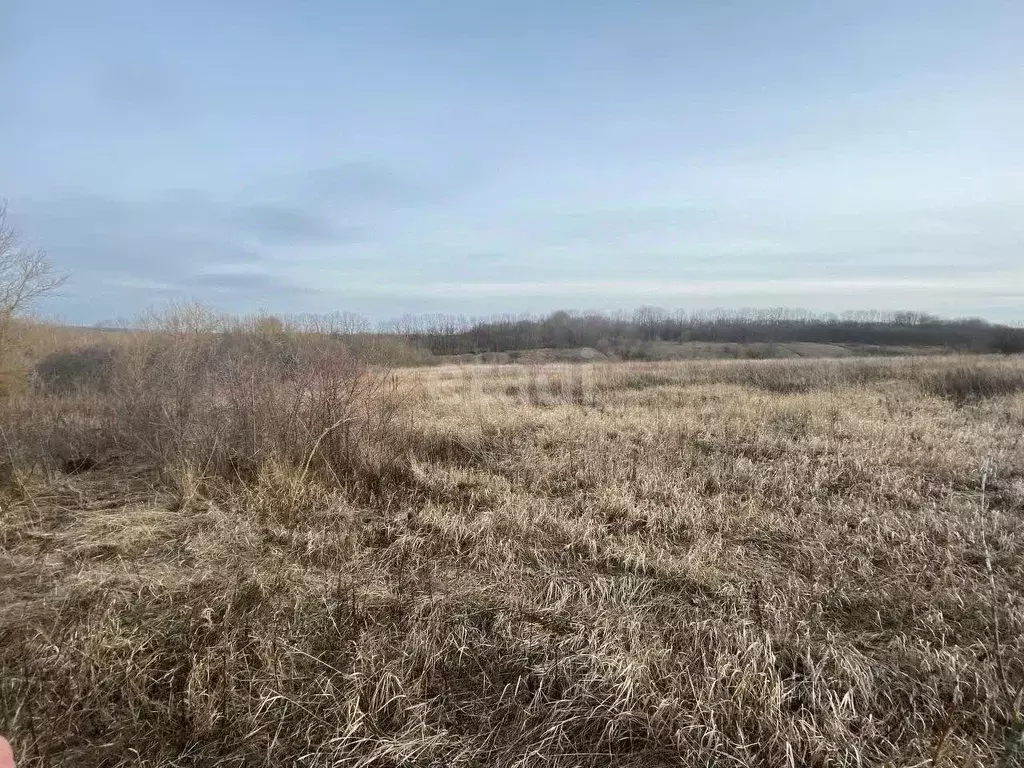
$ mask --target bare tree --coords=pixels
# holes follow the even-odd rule
[[[55,269],[44,251],[23,246],[19,231],[8,223],[6,201],[0,198],[0,347],[7,341],[12,323],[31,309],[39,298],[56,290],[65,282],[66,277]]]

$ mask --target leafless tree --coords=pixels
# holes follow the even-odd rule
[[[55,291],[65,283],[66,276],[56,270],[44,251],[25,246],[19,231],[7,222],[7,201],[0,199],[0,357],[5,357],[14,323],[31,309],[39,298]]]
[[[66,277],[55,269],[44,251],[27,247],[23,244],[19,231],[8,223],[6,201],[0,198],[0,346],[7,341],[12,323],[31,309],[39,298],[56,290],[65,282]]]
[[[9,224],[7,218],[7,202],[0,198],[0,312],[15,316],[29,309],[38,298],[59,288],[67,280],[64,275],[55,270],[44,251],[26,247],[22,244],[19,231]]]

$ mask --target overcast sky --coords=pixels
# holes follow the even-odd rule
[[[751,1],[468,0],[341,2],[326,0],[3,0],[0,27],[0,189],[20,230],[72,276],[66,291],[44,308],[72,322],[99,323],[177,298],[197,298],[229,311],[323,312],[346,309],[379,318],[430,311],[476,314],[572,308],[791,306],[819,310],[901,308],[1024,321],[1024,3],[1019,0]]]

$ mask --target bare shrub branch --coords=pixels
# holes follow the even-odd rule
[[[55,269],[44,251],[27,247],[22,243],[20,233],[7,220],[7,201],[0,199],[0,312],[4,319],[14,318],[28,311],[38,299],[59,289],[66,281],[66,277]]]

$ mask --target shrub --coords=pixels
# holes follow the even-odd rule
[[[36,367],[40,390],[51,397],[26,399],[12,414],[12,441],[23,452],[56,465],[111,462],[149,465],[173,476],[183,469],[231,482],[250,479],[266,461],[293,468],[302,478],[318,475],[337,483],[367,480],[399,456],[399,447],[389,431],[402,399],[388,371],[364,366],[338,341],[321,336],[289,334],[278,329],[228,332],[176,328],[172,331],[145,331],[127,337],[119,347],[95,346],[50,355]]]
[[[997,352],[1006,355],[1018,354],[1024,352],[1024,329],[1007,327],[998,327],[993,330],[992,339],[992,349]]]
[[[820,371],[798,366],[774,363],[753,363],[745,365],[741,364],[736,366],[735,372],[739,381],[764,391],[779,394],[790,394],[808,391],[821,384]]]
[[[110,386],[120,354],[120,348],[112,344],[95,344],[77,349],[63,350],[49,354],[35,366],[34,373],[35,386],[42,394],[63,394],[106,391]]]
[[[8,359],[0,362],[0,399],[5,399],[21,393],[27,388],[29,376],[27,370],[15,360]]]

